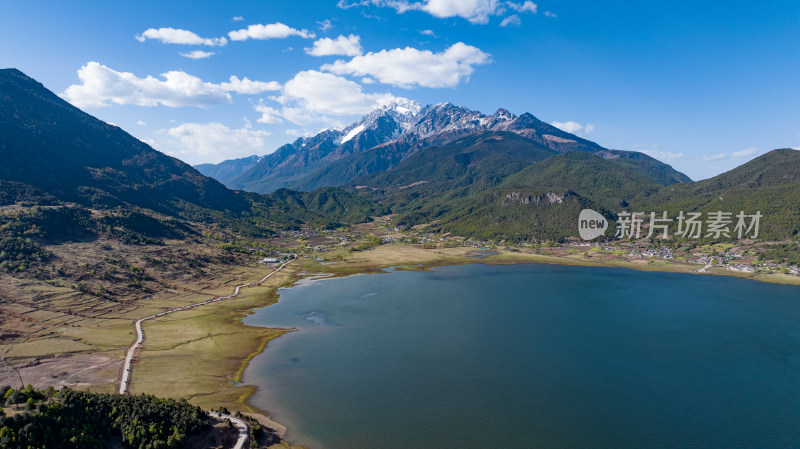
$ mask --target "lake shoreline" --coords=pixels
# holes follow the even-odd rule
[[[575,258],[526,253],[502,249],[481,250],[476,248],[449,248],[423,249],[410,246],[393,244],[381,246],[368,251],[351,253],[351,257],[341,261],[315,261],[308,259],[300,271],[292,273],[291,280],[271,292],[269,304],[248,310],[247,316],[252,315],[255,311],[277,303],[280,295],[280,290],[293,288],[305,282],[366,274],[386,273],[390,269],[402,271],[426,271],[445,266],[476,264],[493,265],[512,265],[535,264],[632,269],[640,271],[680,273],[700,275],[728,276],[762,282],[780,284],[800,285],[800,277],[784,275],[761,275],[717,269],[698,272],[697,267],[685,264],[673,263],[654,265],[617,260],[583,260]],[[248,412],[263,418],[264,425],[272,429],[282,438],[288,430],[287,426],[275,420],[269,411],[260,409],[251,403],[251,399],[256,393],[259,387],[252,386],[246,396],[240,397],[240,403]],[[267,340],[260,350],[250,355],[241,365],[237,373],[238,380],[244,374],[253,358],[269,349]],[[281,329],[281,335],[292,331],[292,329]],[[366,255],[372,256],[363,261],[359,258]],[[475,253],[485,253],[475,258]],[[242,325],[249,326],[242,321],[244,317],[240,321]]]

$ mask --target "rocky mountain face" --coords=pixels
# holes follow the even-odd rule
[[[498,109],[492,116],[448,103],[443,103],[423,107],[411,100],[399,98],[396,102],[370,112],[357,122],[341,130],[325,130],[313,136],[302,137],[261,158],[254,166],[242,169],[241,174],[217,178],[232,188],[264,193],[285,187],[307,190],[320,187],[341,185],[354,178],[387,170],[418,150],[433,145],[440,145],[471,134],[488,131],[505,131],[514,133],[531,140],[535,143],[559,153],[571,151],[601,152],[607,150],[595,143],[566,132],[539,120],[529,113],[517,116],[504,109]],[[215,168],[204,165],[203,170],[213,176]]]
[[[402,99],[389,105],[371,112],[358,121],[341,130],[324,130],[316,135],[300,137],[293,142],[282,146],[272,153],[261,158],[258,163],[225,182],[229,187],[262,193],[266,193],[289,186],[295,181],[322,167],[352,154],[360,152],[397,138],[405,133],[410,126],[414,117],[419,113],[419,106],[416,102]]]

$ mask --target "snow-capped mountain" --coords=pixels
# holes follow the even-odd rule
[[[356,122],[340,130],[325,130],[313,136],[302,137],[277,149],[274,153],[264,156],[235,177],[227,177],[224,181],[229,187],[265,193],[285,187],[306,189],[302,180],[313,173],[322,170],[334,163],[377,147],[390,147],[385,160],[373,160],[366,166],[342,168],[346,172],[352,172],[354,176],[388,169],[412,153],[427,146],[438,145],[469,134],[485,131],[507,131],[516,133],[559,152],[576,150],[598,152],[606,150],[599,145],[563,131],[537,119],[532,115],[527,113],[517,116],[504,109],[498,109],[492,116],[448,103],[442,103],[423,107],[411,99],[399,98],[392,103],[371,111]],[[213,172],[212,168],[204,167],[209,173]],[[237,166],[226,161],[228,166]],[[365,163],[354,159],[354,163]],[[244,167],[248,164],[237,164]]]

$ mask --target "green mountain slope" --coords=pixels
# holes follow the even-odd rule
[[[748,215],[760,211],[763,216],[761,220],[761,235],[766,238],[781,239],[797,235],[800,231],[800,151],[789,149],[776,149],[725,173],[709,179],[687,184],[678,184],[662,188],[655,195],[641,196],[631,201],[631,208],[638,210],[657,211],[667,210],[673,216],[682,211],[688,212],[693,211],[709,212],[720,211],[736,214],[743,210]]]
[[[335,161],[300,179],[293,182],[289,187],[300,190],[308,190],[328,186],[341,186],[356,178],[362,177],[390,170],[413,152],[414,143],[403,141],[394,141],[354,154]]]
[[[15,69],[6,69],[0,71],[0,144],[4,163],[0,165],[0,179],[32,186],[48,193],[61,200],[106,207],[124,204],[132,204],[171,215],[179,215],[184,203],[211,209],[240,213],[250,208],[248,202],[216,181],[202,175],[185,163],[156,151],[117,127],[101,121],[70,105],[35,81]]]
[[[643,153],[634,151],[610,150],[604,150],[597,153],[600,156],[604,158],[626,166],[644,175],[649,179],[658,184],[664,185],[668,185],[676,183],[687,183],[692,181],[688,176],[674,169],[669,165],[662,162]]]
[[[556,155],[530,165],[506,178],[495,186],[481,189],[474,186],[456,191],[409,211],[397,220],[399,224],[410,225],[433,222],[432,228],[439,231],[485,239],[501,239],[518,240],[567,237],[575,234],[578,214],[585,207],[607,212],[622,208],[622,204],[641,194],[656,193],[661,186],[646,177],[636,168],[584,152],[570,152]]]
[[[509,132],[485,132],[467,136],[441,146],[428,147],[416,152],[388,171],[352,180],[348,188],[373,201],[379,201],[389,207],[395,212],[406,212],[423,208],[430,204],[436,204],[436,198],[459,189],[472,189],[481,190],[498,184],[508,175],[515,173],[534,162],[545,159],[557,153],[530,140]]]
[[[421,186],[428,183],[419,190],[450,190],[455,187],[470,185],[489,179],[500,178],[516,172],[533,162],[542,160],[556,154],[554,151],[537,144],[530,140],[509,132],[488,132],[470,135],[439,147],[428,147],[413,154],[389,171],[366,178],[358,178],[351,181],[351,185],[366,185],[372,188],[399,189],[415,183]]]
[[[562,191],[571,190],[580,194],[605,208],[619,208],[636,196],[652,194],[657,191],[660,185],[642,173],[640,167],[627,162],[619,163],[627,159],[603,159],[593,154],[582,152],[572,152],[558,155],[538,163],[533,164],[507,178],[497,187],[502,190],[509,190],[534,187],[551,191]]]
[[[287,196],[267,196],[230,190],[181,161],[158,152],[119,128],[101,121],[72,106],[34,80],[15,69],[0,70],[0,153],[4,162],[0,166],[0,204],[49,205],[76,203],[83,207],[110,211],[117,207],[133,210],[147,210],[182,219],[219,223],[252,235],[268,233],[270,228],[299,226],[303,224],[328,227],[365,221],[384,210],[347,192],[327,190],[320,192],[295,193],[292,202]],[[99,225],[86,222],[87,229],[96,230]],[[336,199],[332,201],[320,201],[322,197]]]

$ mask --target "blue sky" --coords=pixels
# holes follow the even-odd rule
[[[698,180],[721,173],[773,148],[800,146],[800,2],[648,2],[445,0],[376,0],[176,2],[0,1],[0,67],[17,67],[87,112],[119,126],[158,149],[193,164],[269,152],[303,134],[351,123],[371,108],[401,96],[426,104],[448,101],[490,114],[501,106],[516,114],[527,112],[610,148],[644,151]]]

